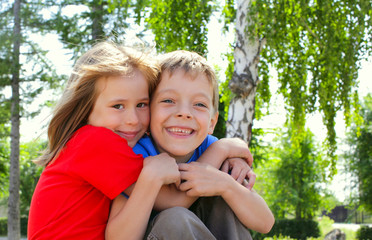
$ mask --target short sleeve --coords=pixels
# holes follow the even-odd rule
[[[136,181],[143,167],[143,159],[140,155],[136,155],[128,145],[126,140],[110,130],[102,127],[95,127],[88,125],[74,136],[68,143],[69,147],[74,148],[75,155],[73,159],[73,164],[71,164],[71,170],[81,177],[111,199],[115,198],[120,193]]]
[[[155,156],[159,154],[153,143],[153,141],[150,136],[144,135],[137,143],[133,148],[133,150],[136,154],[140,154],[145,158],[149,156]]]
[[[197,160],[210,145],[215,142],[218,141],[218,137],[217,139],[216,137],[211,135],[207,135],[207,136],[201,144],[194,152],[194,153],[190,159],[189,159],[188,163],[192,162]]]

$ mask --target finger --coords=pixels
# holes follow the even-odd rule
[[[192,189],[192,183],[189,181],[185,181],[183,182],[179,185],[178,189],[182,191],[190,191],[188,190]]]
[[[190,165],[190,164],[183,163],[179,163],[178,165],[178,169],[181,171],[187,171],[189,169]]]
[[[176,188],[180,188],[179,187],[181,183],[181,178],[179,177],[175,182],[174,184],[176,185]]]
[[[256,179],[256,175],[252,170],[250,171],[249,171],[247,175],[249,180],[248,183],[247,187],[249,190],[253,190],[252,189],[255,183]]]
[[[237,180],[241,172],[241,168],[234,167],[231,171],[231,174],[230,175],[236,180]],[[245,176],[244,177],[245,179]]]
[[[189,172],[185,171],[180,171],[180,180],[185,181],[189,180],[191,175]]]
[[[247,171],[241,171],[237,179],[235,180],[241,184],[243,184],[243,182],[247,175]]]
[[[223,172],[228,173],[230,166],[228,161],[224,161],[222,165],[221,170]]]
[[[204,195],[200,192],[192,188],[193,189],[191,189],[187,191],[186,190],[186,195],[190,197],[202,197],[206,195]]]
[[[242,185],[247,188],[248,188],[249,183],[247,179],[244,179]]]
[[[249,150],[248,158],[246,159],[249,166],[251,167],[253,163],[253,157],[250,151]]]

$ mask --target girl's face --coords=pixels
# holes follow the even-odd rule
[[[107,127],[128,141],[128,146],[133,147],[142,136],[147,131],[150,119],[148,87],[147,81],[141,72],[137,70],[130,76],[115,76],[103,77],[97,80],[96,85],[96,90],[98,91],[98,95],[92,111],[88,119],[88,124],[95,126]]]

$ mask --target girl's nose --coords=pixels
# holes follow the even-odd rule
[[[125,117],[125,123],[128,124],[133,125],[138,124],[139,120],[137,113],[135,110],[128,110],[127,112],[126,110]]]

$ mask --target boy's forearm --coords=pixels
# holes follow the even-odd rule
[[[220,168],[222,164],[228,157],[226,146],[224,146],[224,140],[223,142],[222,139],[211,144],[198,159],[197,162],[208,164],[218,169]]]
[[[211,144],[199,158],[197,161],[203,163],[211,165],[219,169],[224,161],[229,158],[242,158],[246,160],[251,167],[253,158],[246,143],[242,140],[237,138],[223,138]]]
[[[226,202],[230,207],[241,222],[248,228],[261,233],[266,233],[270,231],[275,221],[274,217],[271,211],[262,197],[258,193],[249,190],[235,181],[229,181],[222,195],[221,195]]]

